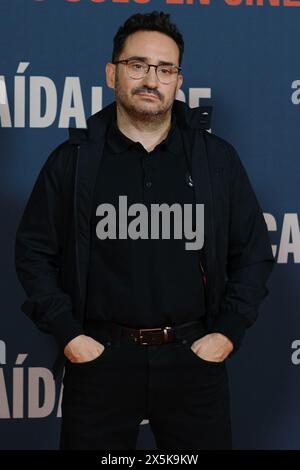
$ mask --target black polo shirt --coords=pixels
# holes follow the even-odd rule
[[[119,130],[115,120],[109,128],[96,182],[92,214],[91,247],[86,308],[86,318],[110,321],[131,327],[139,328],[169,326],[176,325],[198,319],[204,315],[204,288],[199,263],[199,251],[185,249],[185,242],[191,240],[174,238],[174,220],[171,216],[170,238],[163,239],[161,225],[158,239],[151,238],[151,204],[165,204],[171,205],[175,203],[195,205],[194,190],[188,178],[188,168],[183,149],[180,132],[173,117],[171,129],[166,139],[149,152],[139,142],[135,142],[128,138]],[[127,196],[127,208],[136,203],[142,203],[148,210],[148,239],[118,238],[119,200],[120,195]],[[96,215],[97,206],[104,203],[108,203],[114,206],[116,211],[116,238],[101,240],[96,233],[97,223],[107,215]],[[128,224],[137,217],[128,215]]]

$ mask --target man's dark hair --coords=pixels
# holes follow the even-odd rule
[[[112,62],[118,59],[124,47],[127,37],[138,31],[158,31],[168,36],[174,40],[179,49],[179,65],[181,65],[184,48],[184,41],[182,35],[175,24],[171,23],[169,19],[170,15],[163,12],[154,11],[146,14],[135,14],[129,17],[123,25],[118,30],[113,40],[113,44]]]

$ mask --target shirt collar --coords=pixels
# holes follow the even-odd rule
[[[114,119],[109,127],[107,135],[107,143],[114,154],[120,154],[132,148],[137,147],[141,144],[139,142],[135,142],[129,138],[121,132],[117,125],[116,119]],[[155,147],[155,150],[168,151],[173,154],[178,154],[182,152],[182,145],[180,133],[176,120],[175,114],[173,112],[172,116],[171,127],[168,134],[166,138]]]

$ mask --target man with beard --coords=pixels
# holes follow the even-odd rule
[[[28,297],[22,308],[40,329],[55,336],[62,352],[56,364],[65,364],[60,449],[135,449],[140,421],[148,419],[159,449],[231,449],[230,411],[226,359],[238,349],[246,329],[255,321],[259,304],[268,292],[265,285],[273,265],[273,258],[263,214],[236,151],[229,143],[205,130],[201,109],[192,109],[175,99],[183,81],[181,66],[184,44],[181,33],[164,12],[132,15],[119,29],[114,39],[112,62],[106,65],[107,84],[115,92],[115,102],[89,118],[86,129],[70,129],[70,138],[53,151],[42,169],[27,205],[17,233],[16,246],[16,263],[18,275]],[[205,205],[204,248],[185,250],[186,236],[167,238],[159,231],[154,238],[128,237],[124,226],[98,236],[96,229],[99,219],[98,206],[107,203],[117,208],[119,196],[126,196],[134,217],[137,203],[173,205]],[[162,229],[172,229],[174,221],[170,216],[170,226]],[[115,232],[124,234],[117,239]],[[189,212],[192,221],[195,213]]]

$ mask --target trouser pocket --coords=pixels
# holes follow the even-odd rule
[[[199,335],[199,333],[195,332],[182,339],[182,343],[184,347],[184,348],[191,358],[192,359],[200,364],[205,365],[203,366],[214,367],[219,368],[224,366],[225,362],[225,361],[218,362],[216,361],[211,361],[204,359],[191,349],[192,344],[198,339],[199,339],[204,336],[207,333],[203,333]]]

